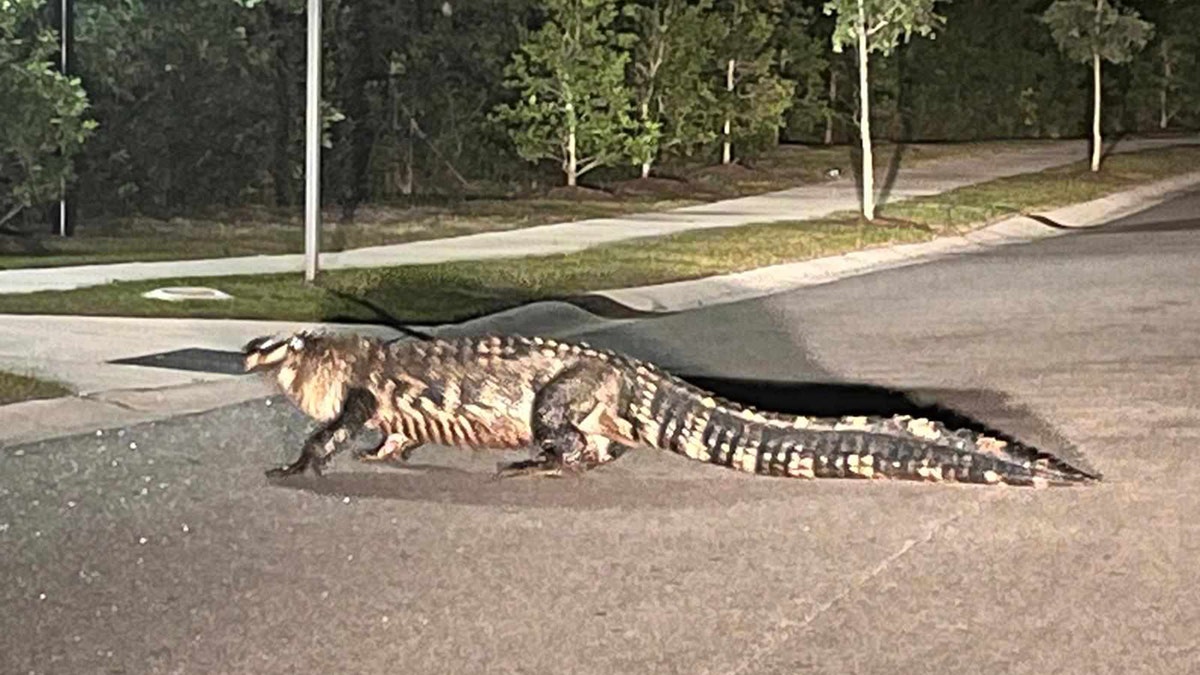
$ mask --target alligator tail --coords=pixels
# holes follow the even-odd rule
[[[1032,486],[1073,485],[1101,480],[1099,476],[1022,443],[967,429],[949,430],[938,422],[905,416],[826,419],[761,412],[716,398],[687,384],[668,378],[652,378],[633,410],[641,440],[658,449],[674,452],[695,460],[756,474],[816,479],[827,478],[886,479]]]

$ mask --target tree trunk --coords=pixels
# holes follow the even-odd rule
[[[641,167],[641,178],[648,178],[650,173],[651,166],[653,159],[652,157],[642,162]],[[647,101],[643,101],[641,107],[642,120],[644,124],[648,122],[649,116],[649,106]]]
[[[873,220],[875,212],[873,180],[873,162],[870,132],[870,116],[868,82],[868,51],[864,0],[858,0],[857,44],[858,48],[860,103],[860,132],[862,151],[863,213],[867,220]]]
[[[837,93],[837,72],[831,67],[830,72],[829,95],[829,107],[826,113],[826,122],[823,141],[825,145],[832,145],[834,128],[833,107],[835,104]]]
[[[389,198],[394,196],[398,190],[403,191],[403,178],[401,174],[401,164],[399,157],[401,152],[400,129],[400,121],[401,107],[397,91],[398,87],[395,74],[388,74],[386,92],[387,135],[389,143],[389,150],[384,170],[386,178],[383,188],[383,196]]]
[[[1093,148],[1091,162],[1091,171],[1095,172],[1099,170],[1101,150],[1101,122],[1100,118],[1101,96],[1101,63],[1099,51],[1093,50],[1093,121],[1092,136]],[[1100,31],[1100,23],[1104,0],[1096,0],[1096,32]]]
[[[1170,119],[1170,115],[1168,111],[1168,91],[1172,74],[1169,46],[1168,42],[1164,39],[1161,46],[1163,65],[1163,82],[1160,91],[1160,116],[1159,125],[1160,129],[1165,130],[1168,126]]]
[[[1095,172],[1099,171],[1101,155],[1101,69],[1101,61],[1099,53],[1093,53],[1093,83],[1094,87],[1093,110],[1093,149],[1091,163],[1091,170]]]
[[[9,233],[9,232],[5,227],[8,221],[16,217],[25,208],[23,204],[18,203],[4,216],[0,220],[0,232]]]
[[[577,183],[577,165],[576,142],[576,133],[574,127],[569,131],[568,146],[568,163],[566,172],[567,186],[574,187]]]
[[[722,164],[730,164],[732,158],[731,147],[731,120],[727,114],[724,124],[724,136],[722,156]],[[736,62],[734,59],[730,59],[727,64],[726,82],[727,91],[732,92],[734,89],[734,74]]]
[[[403,195],[408,196],[413,193],[415,180],[414,176],[413,137],[413,127],[415,123],[410,116],[403,144],[404,159],[403,166],[404,172],[400,188]]]
[[[566,171],[567,186],[574,187],[577,183],[577,152],[576,125],[573,119],[569,122],[568,137],[568,153]],[[571,109],[570,104],[567,109]]]

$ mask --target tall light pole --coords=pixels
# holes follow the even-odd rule
[[[320,224],[320,142],[321,120],[320,102],[321,84],[321,0],[308,0],[307,9],[306,142],[305,199],[305,279],[309,282],[314,281],[318,270]]]
[[[53,22],[58,24],[59,44],[58,66],[61,74],[68,77],[73,70],[74,60],[74,23],[73,19],[74,5],[74,0],[51,0],[50,4],[53,17]],[[65,178],[61,185],[61,194],[54,220],[54,233],[63,237],[71,236],[74,228],[74,224],[66,190],[66,183]]]

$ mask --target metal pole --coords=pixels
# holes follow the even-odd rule
[[[307,92],[306,117],[305,224],[305,279],[309,282],[314,282],[318,269],[320,222],[320,132],[321,128],[320,105],[321,77],[321,0],[308,0],[307,27],[307,73],[306,78]]]
[[[73,20],[74,0],[53,0],[56,17],[59,28],[59,70],[65,76],[69,76],[73,69],[74,24]],[[63,237],[70,236],[73,230],[72,216],[66,190],[66,183],[65,178],[61,184],[61,193],[56,216],[56,234]]]

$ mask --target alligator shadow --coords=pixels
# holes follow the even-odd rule
[[[989,413],[1011,413],[1015,411],[1002,394],[987,390],[935,389],[905,391],[866,384],[780,381],[680,375],[681,379],[726,399],[765,410],[783,413],[818,417],[907,415],[939,421],[953,428],[965,428],[1003,438],[1003,432],[968,414],[939,401],[970,400],[984,404]],[[1021,416],[1029,416],[1028,411],[1021,411]]]
[[[801,490],[854,491],[889,483],[850,480],[808,481],[752,476],[671,456],[649,459],[634,454],[580,476],[494,479],[495,462],[520,458],[518,453],[477,453],[429,448],[417,453],[431,452],[457,466],[414,462],[326,472],[322,477],[307,475],[271,480],[272,485],[330,496],[505,507],[591,509],[711,507],[785,498]],[[1082,470],[1095,473],[1056,429],[1024,407],[1011,405],[1002,394],[985,390],[939,389],[907,392],[865,384],[771,381],[709,377],[681,376],[684,380],[727,399],[766,410],[799,415],[833,417],[848,415],[890,416],[907,415],[940,421],[951,428],[967,428],[1011,441],[1020,441]],[[909,483],[891,483],[893,489],[919,489],[932,487]],[[975,486],[939,485],[936,490],[979,489]]]
[[[532,476],[498,479],[484,464],[468,469],[450,469],[441,465],[409,463],[390,470],[353,470],[327,472],[321,476],[304,475],[270,480],[272,486],[337,498],[394,500],[462,506],[582,510],[647,510],[720,507],[786,498],[798,489],[812,488],[794,480],[738,474],[728,477],[698,474],[696,466],[681,458],[671,457],[684,465],[679,477],[665,477],[660,467],[654,476],[642,475],[628,466],[609,465],[584,474],[555,477]],[[734,473],[717,467],[699,467],[729,474]],[[448,453],[462,454],[462,450],[443,450]]]
[[[938,421],[952,429],[967,429],[1013,443],[1020,443],[1031,449],[1035,456],[1048,455],[1079,470],[1099,477],[1100,473],[1089,464],[1077,447],[1049,422],[1024,405],[1014,405],[1007,395],[992,390],[976,389],[932,388],[907,391],[867,384],[771,381],[713,377],[681,376],[684,380],[726,398],[766,410],[799,415],[823,417],[904,415]]]

